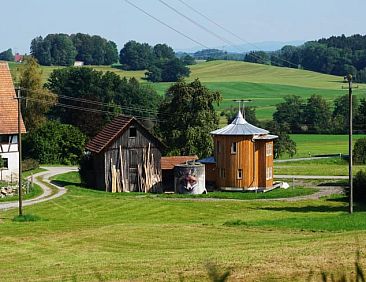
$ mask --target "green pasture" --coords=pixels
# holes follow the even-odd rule
[[[328,159],[311,160],[297,161],[276,163],[274,164],[275,175],[309,175],[332,176],[348,176],[348,162],[340,158],[330,158]],[[355,174],[361,170],[366,170],[366,165],[353,165],[353,173]]]
[[[216,264],[220,270],[231,269],[230,281],[305,281],[311,271],[321,280],[320,271],[324,270],[336,273],[340,269],[353,270],[357,249],[363,254],[366,248],[360,243],[366,240],[366,225],[364,208],[357,206],[354,215],[347,215],[347,202],[340,196],[295,202],[264,200],[251,201],[207,199],[172,199],[145,197],[130,197],[82,188],[76,174],[67,174],[55,178],[67,185],[68,192],[60,198],[25,208],[25,213],[36,222],[12,222],[16,209],[0,213],[0,278],[5,281],[132,281],[208,281],[206,267],[207,261]]]
[[[314,134],[290,134],[291,139],[295,141],[297,146],[297,154],[293,157],[306,157],[325,154],[348,154],[348,135],[336,135]],[[353,135],[353,144],[360,138],[366,138],[366,135],[358,134],[360,135]]]

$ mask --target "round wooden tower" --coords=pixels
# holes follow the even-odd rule
[[[263,189],[270,189],[273,185],[273,140],[279,136],[273,135],[269,135],[268,131],[250,124],[244,119],[242,113],[239,111],[235,119],[228,125],[223,128],[211,132],[214,140],[214,154],[216,162],[216,185],[221,188]]]

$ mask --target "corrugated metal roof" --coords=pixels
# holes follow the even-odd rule
[[[239,111],[236,117],[232,122],[232,123],[220,129],[211,132],[212,135],[254,135],[267,134],[270,132],[266,130],[255,126],[247,122],[243,117],[241,112]]]
[[[124,116],[120,115],[114,119],[108,124],[92,139],[89,142],[86,146],[86,149],[90,151],[95,153],[99,153],[110,146],[120,135],[122,135],[125,130],[132,124],[136,125],[148,135],[152,141],[154,141],[161,149],[165,148],[165,145],[161,143],[161,141],[154,136],[141,124],[134,118]]]
[[[161,160],[161,169],[166,170],[173,169],[175,165],[186,163],[184,162],[196,160],[199,158],[195,155],[191,156],[174,156],[162,157]]]
[[[17,100],[15,99],[16,95],[10,71],[7,62],[0,62],[0,134],[14,134],[18,133],[18,111]],[[23,121],[21,119],[21,132],[25,134],[26,130]]]

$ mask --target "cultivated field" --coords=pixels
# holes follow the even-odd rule
[[[149,281],[207,281],[206,262],[216,263],[221,271],[231,269],[230,281],[304,281],[313,270],[316,281],[320,281],[320,271],[324,270],[336,273],[340,270],[352,271],[358,249],[363,256],[365,250],[366,230],[365,212],[360,208],[352,216],[347,214],[346,204],[340,196],[299,202],[207,200],[173,199],[163,199],[147,197],[127,197],[123,195],[86,190],[76,186],[68,186],[69,192],[61,198],[31,207],[26,207],[26,213],[40,216],[40,221],[23,223],[11,221],[17,210],[1,212],[0,231],[0,276],[3,281],[104,281],[108,280]],[[79,182],[75,174],[57,178],[68,184]]]

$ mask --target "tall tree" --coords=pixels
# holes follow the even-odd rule
[[[304,109],[304,119],[305,123],[308,127],[309,131],[317,133],[327,133],[331,130],[330,126],[331,122],[331,111],[328,103],[323,97],[319,95],[314,94],[308,99]]]
[[[349,109],[349,98],[348,94],[345,95],[337,97],[334,101],[333,118],[333,127],[334,133],[345,133],[348,131]],[[352,100],[352,110],[353,120],[355,121],[358,111],[358,101],[357,96],[353,95]]]
[[[132,70],[142,70],[146,69],[153,63],[154,57],[153,49],[149,44],[145,43],[139,43],[133,40],[126,43],[120,52],[120,62],[124,67],[125,69]]]
[[[0,60],[9,61],[14,61],[14,56],[11,48],[8,49],[2,52],[0,52]]]
[[[296,142],[291,139],[289,135],[289,131],[290,129],[288,124],[286,123],[282,123],[280,124],[274,121],[270,121],[265,124],[265,128],[266,128],[272,133],[278,136],[278,137],[279,138],[274,141],[274,157],[277,158],[285,154],[288,154],[291,158],[295,155],[297,151],[296,146]]]
[[[60,101],[80,108],[87,108],[95,112],[91,113],[87,111],[65,108],[54,108],[51,115],[62,122],[74,125],[78,127],[88,136],[94,136],[112,117],[103,113],[94,111],[107,111],[114,115],[123,112],[131,115],[146,116],[150,114],[139,108],[148,109],[152,112],[156,111],[160,100],[160,98],[154,90],[148,86],[141,85],[136,79],[131,79],[121,78],[116,74],[112,72],[101,72],[90,68],[86,68],[68,67],[70,68],[57,69],[52,72],[46,85],[47,88],[58,95],[69,96],[72,98],[76,98],[94,101],[93,103],[83,101],[60,98]]]
[[[366,131],[366,99],[364,98],[362,99],[361,99],[357,114],[355,118],[355,128],[359,130]]]
[[[31,54],[38,60],[41,65],[52,65],[69,66],[74,63],[77,52],[73,43],[70,37],[66,34],[49,34],[43,39],[42,37],[38,37],[32,40],[31,45]]]
[[[221,102],[221,94],[217,91],[212,91],[202,85],[198,78],[195,81],[188,83],[183,80],[180,80],[174,84],[167,90],[165,98],[159,109],[159,118],[160,122],[158,126],[158,131],[165,142],[170,148],[170,153],[184,155],[197,154],[199,157],[210,156],[213,148],[212,139],[209,133],[218,127],[219,119],[214,108],[214,104]]]
[[[303,121],[303,99],[299,96],[293,95],[289,95],[284,97],[285,101],[281,103],[276,106],[276,110],[273,115],[273,120],[279,124],[286,123],[289,125],[290,132],[298,132],[301,130],[301,126]]]
[[[20,68],[19,84],[22,89],[22,95],[25,99],[25,103],[22,104],[22,111],[25,125],[28,131],[32,131],[36,128],[43,124],[47,120],[46,115],[49,110],[53,104],[55,104],[57,99],[56,96],[46,89],[43,88],[42,77],[42,71],[40,67],[35,58],[30,56],[26,56]]]

